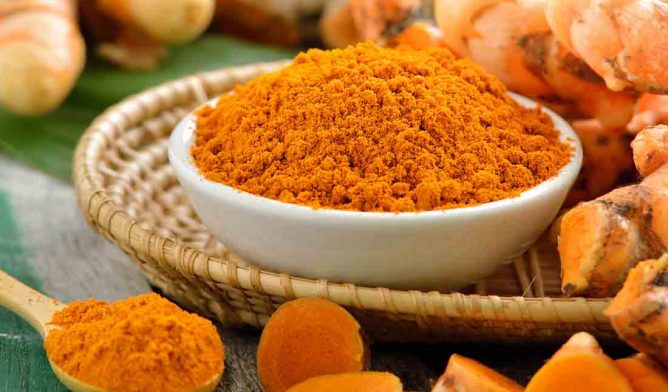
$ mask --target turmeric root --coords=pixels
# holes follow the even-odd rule
[[[579,332],[572,336],[533,377],[526,388],[526,392],[547,392],[564,391],[575,392],[579,391],[588,392],[633,392],[632,386],[616,366],[614,361],[605,355],[595,339],[590,335],[584,332]]]
[[[634,115],[631,121],[627,126],[628,130],[633,133],[636,133],[647,127],[659,124],[664,124],[668,123],[668,95],[658,95],[645,93],[640,96],[636,103]]]
[[[320,34],[325,45],[332,47],[344,47],[364,40],[356,25],[352,17],[348,0],[331,0],[327,2],[319,24]]]
[[[343,391],[350,392],[402,392],[403,388],[400,380],[394,375],[390,373],[378,372],[351,372],[347,373],[336,374],[313,377],[290,388],[287,392],[339,392]]]
[[[658,260],[648,260],[640,263],[630,271],[623,288],[613,300],[605,312],[617,334],[633,348],[661,360],[664,364],[668,364],[668,256],[664,256]]]
[[[668,220],[668,166],[660,160],[668,157],[663,149],[663,139],[668,133],[668,126],[658,126],[641,131],[632,144],[636,165],[639,171],[648,175],[641,183],[617,189],[595,200],[581,204],[574,208],[564,215],[561,224],[559,246],[562,270],[562,291],[567,295],[587,293],[592,296],[601,297],[615,295],[620,288],[630,268],[640,260],[659,257],[668,247],[668,228],[665,224]]]
[[[660,364],[643,354],[637,354],[634,356],[614,361],[617,367],[630,383],[634,392],[668,392],[668,371]]]
[[[9,109],[19,114],[30,115],[42,114],[55,108],[67,97],[83,68],[85,61],[85,45],[77,24],[74,0],[14,0],[0,2],[0,103]]]
[[[99,56],[123,68],[144,70],[156,68],[167,54],[166,45],[187,42],[197,37],[208,27],[214,12],[215,0],[78,0],[82,22],[88,34],[96,44],[96,51]]]
[[[510,379],[483,365],[476,361],[456,354],[453,354],[450,358],[445,371],[433,386],[432,392],[522,392],[524,388]]]
[[[569,195],[565,204],[570,207],[584,200],[591,200],[611,191],[619,182],[619,180],[633,171],[633,156],[628,141],[628,136],[623,129],[612,129],[604,127],[600,122],[594,119],[573,121],[571,125],[579,137],[583,147],[584,157],[583,166],[579,177]]]
[[[608,90],[603,80],[586,63],[574,56],[555,38],[545,17],[545,1],[507,0],[435,0],[434,15],[443,33],[443,40],[447,46],[460,56],[468,56],[499,78],[513,91],[545,101],[549,107],[551,102],[570,106],[580,119],[594,117],[607,127],[623,127],[631,118],[636,97],[633,93],[623,92],[619,93]]]
[[[365,370],[369,362],[368,350],[357,322],[345,309],[329,301],[313,298],[304,298],[288,302],[280,307],[272,316],[265,327],[260,340],[257,356],[257,365],[259,378],[266,392],[282,392],[299,383],[315,376]]]
[[[328,2],[321,20],[320,29],[323,40],[328,46],[337,47],[342,47],[362,41],[369,40],[379,42],[386,36],[393,37],[402,32],[404,28],[412,24],[414,16],[421,13],[431,13],[431,7],[423,10],[422,6],[429,6],[430,2],[423,0],[338,0]]]
[[[646,177],[660,168],[664,163],[668,162],[668,133],[665,126],[652,126],[647,128],[642,132],[637,135],[631,145],[633,149],[633,156],[636,167],[641,176]]]
[[[421,6],[423,0],[348,0],[350,5],[350,11],[354,22],[364,40],[378,40],[387,28],[391,25],[400,23],[406,21],[411,15],[416,10]]]
[[[100,9],[108,15],[125,26],[135,28],[158,42],[168,44],[187,42],[197,37],[208,27],[213,15],[215,4],[214,0],[172,0],[168,1],[160,0],[96,0]]]
[[[560,41],[589,65],[603,78],[610,89],[617,91],[631,88],[640,91],[668,93],[668,75],[665,71],[665,63],[668,50],[668,8],[665,1],[627,0],[547,0],[546,15],[553,30]]]
[[[388,39],[386,45],[392,47],[401,45],[405,45],[414,48],[423,49],[437,47],[443,47],[442,36],[441,32],[436,26],[429,22],[418,21],[411,24],[398,34]]]
[[[212,27],[214,31],[237,36],[246,39],[273,45],[288,46],[296,46],[302,43],[315,41],[317,37],[316,30],[317,18],[328,0],[216,0],[216,4]]]
[[[588,117],[594,117],[606,128],[621,128],[632,119],[637,94],[632,92],[613,92],[609,90],[598,75],[582,61],[576,57],[557,41],[553,33],[538,31],[521,37],[520,45],[524,55],[524,63],[533,73],[541,78],[552,90],[551,94],[557,98],[559,103],[571,103],[573,114]]]

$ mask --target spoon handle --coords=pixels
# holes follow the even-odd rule
[[[56,300],[40,293],[0,270],[0,305],[15,313],[26,321],[44,337],[48,328],[47,324],[51,320],[54,313],[65,306]]]

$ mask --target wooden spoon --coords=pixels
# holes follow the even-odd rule
[[[28,322],[40,334],[43,339],[53,330],[60,327],[49,324],[54,314],[66,306],[62,303],[40,293],[22,283],[0,270],[0,305],[10,310]],[[61,383],[73,392],[101,392],[105,390],[82,381],[70,375],[48,358],[54,373]],[[222,372],[200,386],[191,389],[192,392],[210,392],[216,388],[222,376]]]

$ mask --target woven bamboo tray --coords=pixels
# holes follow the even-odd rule
[[[272,71],[286,63],[279,62],[224,69],[174,81],[129,98],[110,108],[93,122],[80,141],[74,158],[74,180],[80,206],[86,218],[95,229],[128,254],[152,283],[177,302],[228,325],[261,327],[280,304],[290,299],[314,296],[326,298],[346,307],[355,315],[371,338],[378,341],[490,341],[527,342],[562,340],[576,331],[587,330],[605,341],[616,338],[603,312],[607,299],[559,298],[559,261],[553,245],[544,239],[535,244],[528,252],[487,279],[459,293],[401,291],[330,282],[324,279],[312,280],[259,269],[229,251],[211,235],[199,220],[169,165],[167,155],[167,139],[174,126],[192,107],[262,73]]]

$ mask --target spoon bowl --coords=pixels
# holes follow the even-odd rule
[[[38,292],[22,283],[0,270],[0,306],[5,307],[25,320],[45,339],[50,332],[58,328],[50,323],[54,314],[64,308],[65,304]],[[51,367],[55,375],[62,384],[70,390],[76,392],[105,392],[106,390],[77,379],[68,373],[48,358]],[[219,383],[222,376],[222,370],[213,377],[202,384],[189,390],[189,392],[210,392],[215,390]]]
[[[49,363],[51,367],[54,374],[62,384],[72,392],[105,392],[105,390],[103,389],[84,382],[71,376],[67,373],[64,370],[49,359]]]

